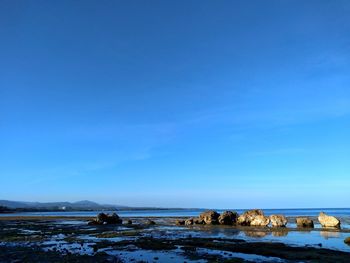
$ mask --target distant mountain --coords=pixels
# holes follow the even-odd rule
[[[95,202],[90,201],[86,200],[75,202],[49,202],[45,203],[37,202],[12,201],[7,200],[0,200],[0,205],[12,209],[34,209],[41,210],[39,209],[52,210],[103,210],[118,209],[122,209],[127,208],[126,206],[112,205],[102,205]]]

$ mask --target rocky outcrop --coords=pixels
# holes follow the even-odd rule
[[[238,217],[238,213],[236,212],[228,211],[224,211],[218,218],[218,223],[222,225],[232,225],[236,224],[237,219]]]
[[[284,227],[286,226],[288,222],[287,218],[283,215],[272,215],[268,218],[270,218],[270,220],[272,227]]]
[[[270,222],[270,221],[269,217],[265,217],[264,215],[259,215],[255,216],[252,220],[251,219],[250,226],[260,226],[264,227],[268,225]]]
[[[258,216],[264,216],[264,215],[263,211],[259,209],[254,209],[256,210],[250,210],[245,212],[237,218],[237,224],[244,226],[250,226],[252,221]],[[263,219],[260,217],[253,223],[258,223],[260,219],[261,220]]]
[[[132,220],[127,220],[126,223],[128,225],[132,225]]]
[[[109,215],[104,213],[100,213],[96,216],[98,217],[94,220],[89,222],[88,224],[91,225],[95,225],[112,224],[120,224],[122,223],[122,219],[115,213],[114,213],[111,215]]]
[[[216,211],[210,210],[208,211],[206,211],[201,214],[200,213],[199,219],[204,221],[205,224],[211,224],[213,225],[218,224],[218,219],[220,215]]]
[[[323,227],[334,227],[339,228],[340,226],[340,222],[337,218],[333,216],[329,216],[322,212],[319,215],[318,219],[320,223]]]
[[[314,224],[313,220],[310,219],[306,217],[300,217],[296,218],[296,221],[297,227],[302,228],[314,228]]]

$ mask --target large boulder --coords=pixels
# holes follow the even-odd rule
[[[249,210],[245,212],[237,218],[237,224],[244,226],[250,226],[252,221],[253,221],[255,217],[260,216],[264,216],[264,214],[262,210],[258,209],[253,209],[255,210]],[[259,219],[261,219],[260,217]]]
[[[236,224],[236,222],[238,217],[238,213],[237,212],[225,211],[218,217],[218,220],[219,224],[224,225],[231,225]]]
[[[257,217],[256,215],[250,223],[250,226],[259,226],[266,227],[270,222],[270,221],[269,217],[267,217],[263,215],[257,215]]]
[[[314,224],[313,220],[310,219],[306,217],[297,217],[296,220],[297,227],[302,228],[314,228]]]
[[[319,215],[318,219],[320,223],[323,227],[335,227],[339,228],[340,226],[340,222],[337,218],[333,216],[329,216],[322,212]]]
[[[210,210],[208,211],[206,211],[200,214],[199,219],[204,221],[205,224],[214,224],[212,225],[218,224],[218,219],[220,215],[216,211]]]
[[[268,218],[270,218],[270,221],[272,225],[272,227],[284,227],[286,226],[288,221],[287,218],[283,215],[272,215]]]

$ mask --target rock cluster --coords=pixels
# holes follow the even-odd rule
[[[239,216],[237,212],[231,211],[224,211],[221,215],[213,210],[209,210],[200,214],[198,218],[190,218],[186,220],[175,220],[176,225],[192,225],[196,224],[217,225],[227,225],[258,226],[266,226],[270,223],[270,219],[264,215],[262,210],[250,210]]]
[[[224,211],[221,215],[213,210],[209,210],[204,212],[200,214],[198,218],[190,218],[186,220],[176,220],[176,225],[187,225],[187,226],[196,224],[219,225],[234,225],[245,226],[266,227],[270,225],[274,228],[281,228],[286,227],[288,222],[287,218],[283,215],[275,215],[265,216],[263,211],[260,209],[252,209],[254,210],[249,210],[240,215],[236,212],[232,211]],[[335,217],[326,215],[325,213],[321,212],[318,218],[319,221],[323,227],[340,227],[340,221]],[[314,224],[313,220],[307,217],[297,217],[295,220],[298,228],[313,228]]]
[[[88,224],[91,225],[95,225],[112,224],[120,224],[122,223],[122,219],[115,213],[114,213],[111,215],[103,213],[99,213],[96,219],[89,222]]]

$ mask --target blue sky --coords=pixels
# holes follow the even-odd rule
[[[85,199],[106,203],[141,206],[238,208],[348,207],[350,199],[350,1],[80,1],[5,1],[0,2],[0,167],[1,184],[0,199],[39,201],[74,201]]]

